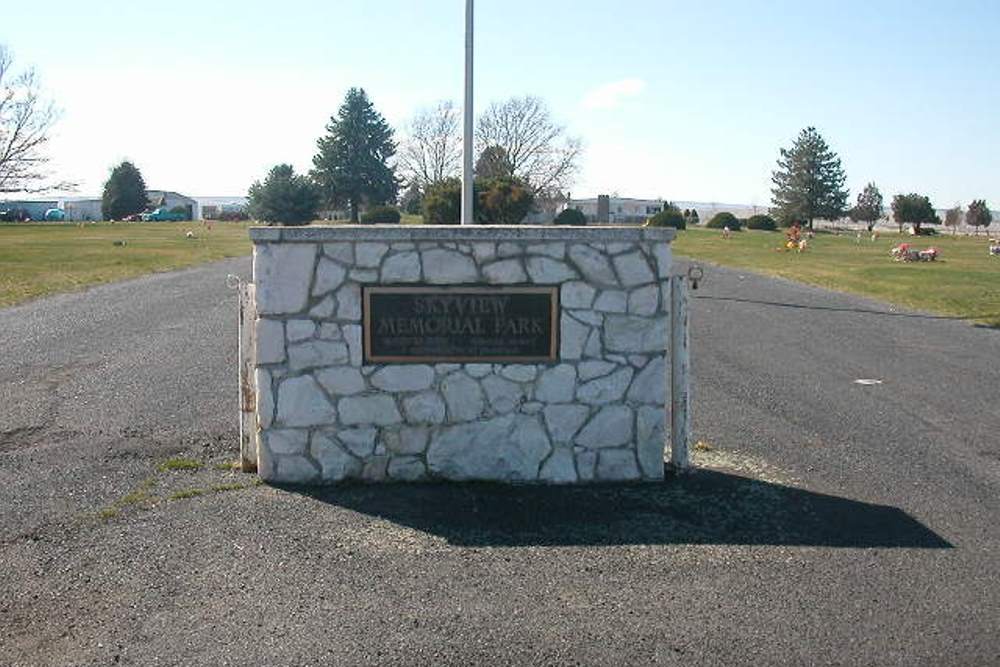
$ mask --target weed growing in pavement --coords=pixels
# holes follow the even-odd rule
[[[167,460],[157,466],[157,470],[161,472],[192,470],[198,470],[203,467],[203,463],[195,459],[180,457],[176,457]]]
[[[110,506],[101,510],[97,514],[97,518],[105,522],[120,515],[122,510],[130,506],[140,506],[155,499],[151,492],[156,483],[153,478],[147,478],[137,487],[122,497]]]

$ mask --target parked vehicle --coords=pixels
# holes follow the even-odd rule
[[[160,222],[171,222],[182,221],[186,219],[185,215],[181,213],[171,211],[162,207],[156,209],[150,213],[143,214],[141,218],[145,221]]]
[[[66,215],[64,211],[60,209],[56,208],[52,208],[45,211],[44,216],[44,221],[63,221],[66,219]]]

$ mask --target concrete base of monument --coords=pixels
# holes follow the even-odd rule
[[[250,367],[254,369],[256,454],[259,474],[269,482],[325,485],[349,480],[381,481],[466,480],[562,484],[663,479],[670,369],[667,353],[672,230],[639,228],[364,226],[253,228],[256,317]]]

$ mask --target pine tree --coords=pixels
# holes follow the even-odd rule
[[[869,232],[872,231],[877,221],[882,218],[884,211],[884,203],[882,194],[874,183],[869,183],[859,195],[855,206],[850,212],[851,219],[855,221],[860,221],[865,223]]]
[[[814,127],[808,127],[800,132],[790,149],[781,149],[777,170],[772,173],[772,196],[773,210],[785,225],[797,221],[806,221],[811,229],[816,218],[835,220],[843,215],[849,194],[845,187],[846,177],[839,158],[830,148]]]
[[[315,219],[320,200],[319,188],[307,177],[295,174],[292,165],[282,164],[272,168],[263,183],[254,181],[248,192],[249,212],[254,219],[273,224],[292,225],[305,225]]]
[[[387,161],[395,155],[396,147],[393,130],[369,100],[363,89],[351,88],[336,116],[332,117],[326,128],[328,134],[318,140],[318,154],[313,158],[314,168],[312,174],[328,204],[336,206],[346,205],[350,207],[351,222],[358,222],[360,208],[363,204],[378,205],[395,202],[399,186],[393,169]]]
[[[146,186],[140,171],[131,162],[125,161],[113,168],[104,188],[102,199],[102,215],[105,220],[120,220],[130,215],[143,212],[148,205]]]

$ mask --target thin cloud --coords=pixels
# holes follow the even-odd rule
[[[585,109],[611,109],[620,105],[625,98],[637,96],[643,92],[646,87],[646,81],[636,78],[626,79],[602,85],[589,91],[584,97],[582,104]]]

